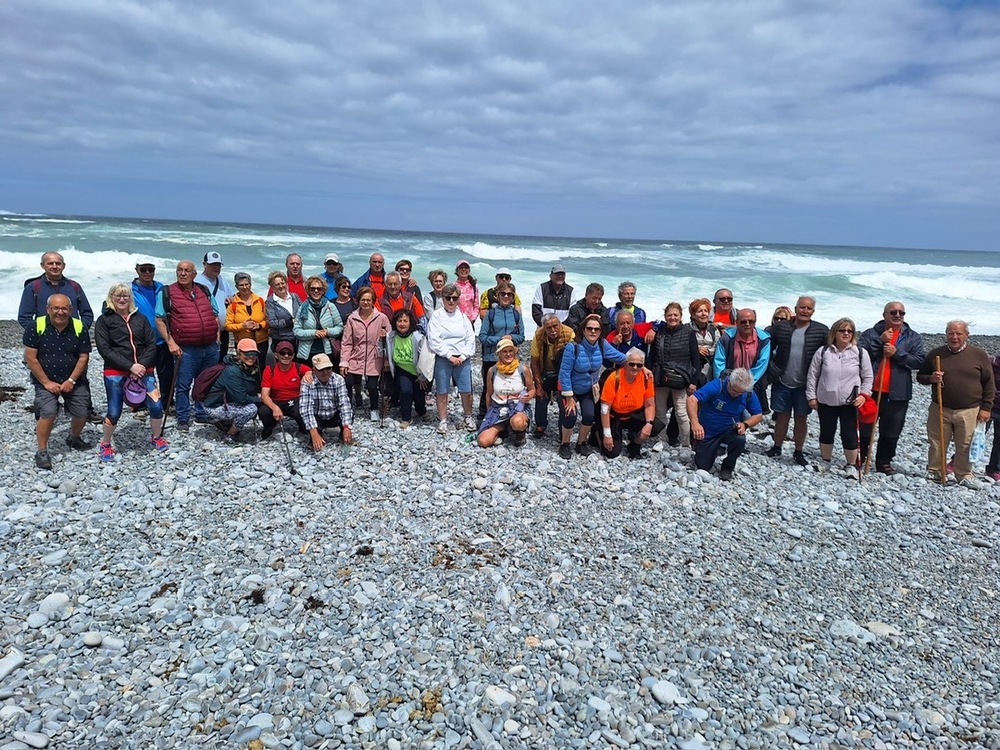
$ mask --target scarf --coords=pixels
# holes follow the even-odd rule
[[[505,376],[509,376],[516,372],[520,364],[518,358],[515,356],[513,360],[509,364],[505,364],[501,361],[497,362],[496,366],[499,373]]]

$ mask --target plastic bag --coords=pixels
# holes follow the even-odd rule
[[[969,456],[971,462],[978,462],[985,456],[986,450],[986,422],[979,422],[976,428],[971,442]]]

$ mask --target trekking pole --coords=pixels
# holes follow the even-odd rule
[[[288,443],[289,437],[286,432],[284,423],[286,422],[284,418],[277,421],[282,434],[282,443],[285,449],[288,466],[291,475],[295,475],[297,472],[295,468]]]
[[[859,486],[862,482],[863,468],[860,450],[860,443],[861,421],[860,407],[855,407],[857,437],[859,448],[856,459],[856,470]]]
[[[872,430],[869,441],[866,458],[864,464],[864,470],[866,473],[870,471],[871,457],[877,434],[878,422],[880,414],[880,408],[883,392],[880,388],[876,400],[876,411],[875,420],[872,424]],[[887,358],[883,358],[879,369],[879,373],[875,384],[881,386],[883,380],[885,368],[888,362]]]
[[[943,396],[943,375],[942,379],[937,382],[936,387],[938,400],[939,420],[940,470],[940,480],[942,485],[945,485],[947,481],[947,466],[946,457],[947,447],[944,440]],[[935,356],[935,370],[941,372],[941,360],[940,356]]]
[[[165,395],[163,410],[163,423],[161,427],[161,436],[165,430],[172,396],[176,388],[176,385],[179,372],[180,361],[180,357],[174,357],[174,361],[173,380],[170,388]]]

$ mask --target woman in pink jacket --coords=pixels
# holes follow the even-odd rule
[[[369,396],[371,420],[377,422],[379,418],[379,380],[386,366],[386,345],[385,338],[390,329],[389,321],[385,314],[375,309],[375,293],[370,287],[364,286],[358,290],[357,299],[359,307],[349,315],[344,325],[341,349],[340,372],[345,377],[348,393],[356,392],[359,398],[363,380]]]

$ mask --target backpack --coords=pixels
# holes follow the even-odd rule
[[[210,366],[199,373],[194,380],[191,396],[192,401],[198,402],[202,402],[206,400],[212,391],[216,382],[222,373],[229,366],[223,362]]]
[[[41,292],[44,274],[36,277],[27,279],[24,283],[24,288],[30,285],[33,293],[33,310],[38,311],[38,297]],[[81,285],[73,279],[66,279],[75,293],[76,298],[74,301],[74,311],[76,314],[74,318],[79,316],[80,296],[83,294]],[[32,314],[38,316],[37,311]]]

